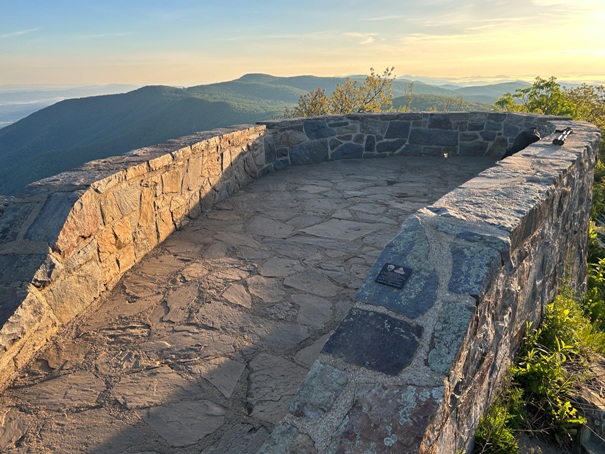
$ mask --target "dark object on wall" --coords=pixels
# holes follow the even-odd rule
[[[555,132],[561,133],[553,140],[552,144],[562,146],[564,143],[566,139],[573,131],[571,127],[568,127],[562,130],[556,130]]]
[[[514,154],[524,149],[530,145],[540,140],[541,136],[539,132],[535,127],[525,130],[521,131],[515,138],[513,142],[512,146],[507,149],[501,160]]]
[[[390,263],[386,263],[376,278],[375,282],[383,284],[389,286],[397,288],[402,289],[410,274],[412,270],[408,268]]]

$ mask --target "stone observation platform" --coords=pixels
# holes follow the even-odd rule
[[[600,137],[595,126],[563,118],[504,113],[354,115],[291,120],[201,133],[96,162],[31,185],[16,198],[0,198],[0,408],[0,452],[180,453],[303,453],[412,452],[450,453],[469,449],[479,417],[493,399],[512,355],[518,347],[527,321],[537,322],[564,277],[572,288],[581,288],[585,273],[586,241],[593,170]],[[521,130],[537,126],[544,139],[503,161],[495,163]],[[575,130],[562,147],[551,144],[556,130],[569,126]]]
[[[74,320],[0,398],[5,424],[3,452],[15,442],[36,452],[76,452],[84,447],[87,452],[113,452],[254,453],[269,436],[273,426],[286,416],[292,399],[329,336],[351,308],[355,291],[388,241],[396,235],[404,219],[495,163],[492,158],[393,158],[367,161],[338,161],[282,171],[258,180],[175,233],[131,269],[97,309]],[[358,340],[372,334],[376,326],[359,327]]]

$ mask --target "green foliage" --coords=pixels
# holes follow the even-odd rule
[[[605,331],[605,250],[598,236],[593,224],[591,222],[588,238],[588,260],[587,283],[587,291],[583,296],[581,302],[582,307],[585,313],[590,319],[593,326],[600,331]]]
[[[605,137],[605,86],[601,85],[593,85],[583,84],[578,87],[566,89],[565,94],[575,107],[575,119],[589,121],[598,127],[601,131],[603,137]],[[600,146],[600,153],[601,161],[605,156],[605,140],[602,138]],[[598,183],[599,189],[602,192],[605,185],[602,172]],[[602,194],[600,194],[601,198],[602,203]]]
[[[382,75],[376,73],[374,69],[370,67],[370,74],[362,81],[355,79],[346,78],[344,82],[337,85],[334,91],[328,98],[325,94],[325,90],[318,88],[300,97],[297,106],[292,109],[286,108],[284,113],[285,117],[301,117],[331,114],[340,114],[374,112],[378,112],[390,109],[392,104],[393,92],[392,86],[395,78],[393,74],[394,68],[386,68]]]
[[[495,107],[491,104],[469,101],[460,96],[456,97],[452,96],[429,94],[418,94],[414,93],[410,96],[404,96],[393,98],[393,108],[398,111],[410,112],[433,111],[493,111]]]
[[[394,67],[384,69],[382,75],[376,74],[374,69],[370,67],[370,74],[361,84],[359,81],[347,79],[344,84],[339,84],[331,97],[331,112],[337,114],[354,113],[377,112],[389,110],[392,104],[393,93],[392,92],[392,83],[395,78],[393,74]]]
[[[585,422],[584,418],[577,413],[577,409],[572,405],[570,397],[574,388],[578,382],[578,376],[564,368],[567,361],[577,356],[578,352],[575,345],[566,344],[555,336],[552,348],[544,345],[552,340],[546,338],[552,335],[546,329],[541,329],[530,330],[526,338],[526,343],[520,359],[518,365],[511,367],[514,386],[522,388],[532,432],[552,435],[559,444],[566,444],[571,442],[579,427]]]
[[[528,326],[517,364],[509,369],[509,382],[488,414],[483,417],[476,433],[475,453],[504,453],[515,452],[511,437],[522,431],[553,439],[559,444],[568,446],[585,420],[579,413],[573,402],[574,390],[590,376],[581,372],[595,353],[605,353],[605,333],[595,324],[586,309],[585,298],[575,298],[564,289],[546,309],[544,319],[539,329]],[[600,305],[601,312],[605,306]]]
[[[288,117],[295,117],[314,116],[328,114],[337,114],[384,111],[391,109],[402,112],[419,111],[440,111],[444,112],[465,110],[486,111],[495,110],[491,102],[499,97],[493,93],[503,93],[499,90],[519,85],[513,84],[497,84],[493,87],[465,87],[453,90],[432,86],[418,82],[412,82],[395,79],[392,74],[393,68],[387,68],[382,75],[376,74],[372,68],[371,73],[364,80],[347,78],[342,83],[338,83],[332,92],[321,86],[299,97],[298,104],[292,108],[286,107],[284,115]],[[466,97],[489,101],[490,103],[466,100]]]
[[[536,78],[534,84],[529,87],[516,89],[514,93],[506,93],[496,100],[495,104],[499,109],[503,110],[538,113],[548,115],[558,115],[569,116],[577,120],[589,121],[597,126],[605,134],[605,86],[584,84],[577,87],[565,88],[556,82],[556,77],[552,76],[548,79]],[[605,141],[601,140],[600,155],[605,157]],[[597,191],[603,201],[603,188],[599,187]]]
[[[537,76],[533,85],[526,88],[516,89],[514,94],[506,93],[495,102],[495,105],[503,110],[537,113],[547,115],[562,115],[575,117],[576,113],[576,106],[556,81],[556,77],[551,77],[547,80]]]
[[[403,112],[410,112],[412,109],[412,105],[414,101],[414,89],[415,83],[411,82],[405,90],[405,95],[398,98],[400,104],[397,108],[395,105],[395,100],[393,100],[393,105],[396,110]]]
[[[475,433],[475,442],[473,454],[483,454],[487,453],[498,454],[516,454],[519,450],[515,434],[525,424],[523,419],[524,413],[523,408],[524,402],[522,398],[522,390],[520,389],[507,386],[501,396],[498,397],[488,413],[481,417],[478,427]]]
[[[488,414],[483,416],[475,433],[475,445],[474,454],[490,453],[507,454],[514,454],[518,453],[518,445],[513,431],[509,428],[508,424],[511,416],[506,406],[502,405],[500,402],[496,402]]]
[[[575,298],[563,291],[547,306],[545,316],[539,329],[528,329],[518,364],[511,368],[514,386],[523,388],[526,407],[531,414],[531,430],[541,433],[549,433],[561,444],[568,443],[584,420],[578,413],[572,402],[572,396],[575,389],[587,376],[579,373],[596,353],[603,354],[605,350],[605,335],[586,312],[584,299]]]
[[[325,94],[325,90],[321,88],[318,88],[304,95],[300,96],[297,107],[290,109],[287,106],[284,112],[284,116],[287,117],[318,116],[330,114],[330,101]]]
[[[600,158],[595,167],[594,172],[594,181],[592,189],[593,197],[592,196],[591,214],[591,218],[595,220],[605,217],[605,166]]]
[[[593,85],[583,84],[578,87],[565,89],[565,94],[569,101],[574,104],[575,112],[575,118],[591,122],[602,130],[605,130],[605,86],[601,85]]]
[[[540,343],[553,352],[558,349],[560,344],[570,347],[567,350],[577,362],[590,358],[593,353],[605,354],[605,333],[600,328],[599,324],[594,324],[598,319],[593,319],[585,307],[585,296],[578,298],[571,296],[568,291],[564,289],[551,304],[547,306],[545,318],[540,329],[541,333]],[[605,259],[601,259],[601,263],[605,264]]]

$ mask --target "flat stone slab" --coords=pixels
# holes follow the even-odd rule
[[[461,345],[468,328],[471,319],[475,313],[476,309],[474,298],[469,298],[465,301],[452,301],[446,302],[437,320],[431,342],[433,346],[428,356],[428,363],[432,370],[443,375],[447,374]]]
[[[339,357],[352,364],[389,375],[396,375],[405,367],[410,364],[418,348],[423,329],[420,325],[415,325],[403,320],[396,319],[385,314],[353,308],[341,322],[335,332],[325,345],[322,351]]]
[[[226,289],[222,296],[231,303],[248,308],[252,308],[252,298],[250,294],[242,284],[235,283]]]
[[[306,291],[319,296],[328,297],[333,297],[339,292],[339,287],[335,285],[326,276],[314,271],[304,271],[306,272],[296,274],[288,277],[284,281],[285,285],[301,291]]]
[[[238,361],[228,358],[223,357],[204,361],[194,366],[190,366],[190,369],[200,374],[200,376],[209,381],[214,386],[227,398],[231,398],[236,387],[246,367],[246,365]]]
[[[351,221],[340,219],[332,219],[330,221],[303,229],[302,232],[312,235],[327,238],[349,241],[365,236],[379,229],[381,227],[373,224]]]
[[[265,277],[285,277],[294,274],[294,273],[304,271],[304,268],[298,260],[278,257],[273,257],[265,262],[259,269],[260,274]]]
[[[177,447],[192,445],[207,435],[211,434],[223,425],[225,417],[225,408],[218,405],[208,400],[190,400],[170,403],[162,406],[140,410],[141,417],[163,438],[172,446]]]
[[[29,419],[28,415],[14,408],[5,407],[0,415],[0,420],[3,424],[0,424],[0,445],[8,449],[13,448],[18,440],[20,440],[27,431],[29,424]]]
[[[269,437],[270,433],[266,428],[262,427],[257,429],[253,426],[249,424],[240,424],[233,427],[225,433],[217,443],[209,448],[202,451],[202,454],[255,454],[266,439]]]
[[[112,393],[120,403],[129,409],[143,408],[161,405],[176,400],[193,397],[201,397],[201,390],[196,390],[195,384],[181,377],[166,366],[162,367],[126,375],[113,388]]]
[[[275,220],[259,216],[253,218],[246,230],[248,233],[263,236],[278,238],[286,238],[291,235],[294,230],[294,227]]]
[[[95,406],[100,395],[106,388],[105,383],[100,379],[91,373],[86,371],[82,371],[69,374],[63,375],[43,381],[34,385],[21,388],[16,395],[11,389],[7,391],[8,396],[18,395],[20,399],[28,401],[35,401],[35,406],[46,411],[59,412],[66,409],[83,408],[91,408]]]
[[[267,422],[276,423],[286,415],[288,406],[307,372],[306,368],[301,367],[285,359],[272,355],[262,354],[250,362],[251,373],[247,401],[252,410],[251,415]]]
[[[435,302],[438,284],[438,276],[434,265],[426,259],[429,253],[430,244],[423,226],[416,216],[410,216],[403,224],[403,230],[394,237],[385,247],[356,294],[356,300],[368,304],[382,306],[394,312],[410,318],[416,318],[423,314],[431,308]],[[395,288],[376,281],[386,264],[394,264],[409,271],[409,275],[402,288]]]
[[[315,362],[308,374],[305,380],[301,385],[299,391],[290,406],[290,412],[295,416],[304,416],[311,419],[318,419],[324,414],[330,410],[338,397],[343,391],[348,382],[347,373],[334,367],[317,362]]]
[[[119,454],[128,449],[143,445],[145,441],[144,435],[134,427],[110,415],[106,409],[93,409],[87,411],[69,414],[59,414],[45,422],[40,432],[41,441],[33,444],[34,451],[41,452],[101,452],[111,454]]]
[[[302,294],[298,295],[292,295],[292,301],[300,306],[298,313],[297,322],[303,325],[309,326],[313,328],[320,329],[324,327],[332,318],[333,309],[331,303],[328,299],[306,294]]]
[[[337,441],[330,447],[330,451],[350,454],[372,450],[376,452],[417,452],[423,434],[422,429],[427,425],[443,394],[443,388],[424,388],[413,386],[390,386],[372,385],[361,385],[357,390],[353,406],[338,429],[340,436]],[[385,425],[386,419],[392,422]]]

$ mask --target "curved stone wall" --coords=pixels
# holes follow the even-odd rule
[[[176,229],[201,212],[210,208],[258,176],[258,169],[264,167],[263,126],[244,126],[202,133],[170,141],[156,146],[135,150],[126,155],[91,162],[82,167],[32,184],[16,198],[3,198],[0,207],[0,268],[3,272],[0,283],[0,389],[4,388],[15,374],[57,330],[78,315],[105,291],[113,287],[124,273]]]
[[[290,406],[290,413],[276,428],[261,453],[303,452],[391,452],[456,453],[470,450],[472,435],[482,414],[494,398],[511,358],[521,342],[526,322],[539,323],[544,307],[552,301],[562,280],[572,288],[581,289],[586,271],[586,247],[593,176],[600,136],[594,125],[552,118],[542,126],[544,139],[485,171],[427,207],[406,219],[399,234],[388,243],[356,294],[356,304],[330,337]],[[377,281],[390,264],[403,269],[408,278],[400,289]],[[553,131],[571,126],[574,132],[563,148],[552,145]],[[527,125],[545,118],[524,117]]]
[[[586,237],[593,169],[600,138],[596,127],[562,118],[505,113],[421,113],[352,115],[289,120],[200,133],[97,162],[33,184],[16,198],[0,198],[0,387],[4,387],[51,336],[118,282],[123,273],[178,227],[260,175],[290,166],[336,159],[368,158],[392,155],[501,156],[519,131],[534,125],[546,136],[569,124],[575,130],[563,147],[554,146],[550,136],[491,168],[405,221],[399,234],[386,247],[357,294],[357,303],[325,346],[291,406],[291,414],[277,427],[263,452],[358,452],[369,448],[381,452],[450,452],[467,447],[479,416],[491,398],[511,355],[519,344],[525,321],[539,321],[543,306],[552,300],[560,278],[571,276],[573,286],[580,286],[585,273]],[[375,282],[376,278],[389,263],[404,268],[409,277],[401,289]]]
[[[391,155],[438,156],[492,156],[499,159],[519,132],[530,127],[536,127],[544,136],[553,133],[554,125],[550,120],[557,117],[537,116],[509,113],[459,112],[455,113],[399,113],[332,116],[265,122],[268,132],[265,142],[267,163],[276,170],[292,165],[302,165],[330,160],[384,157]]]

